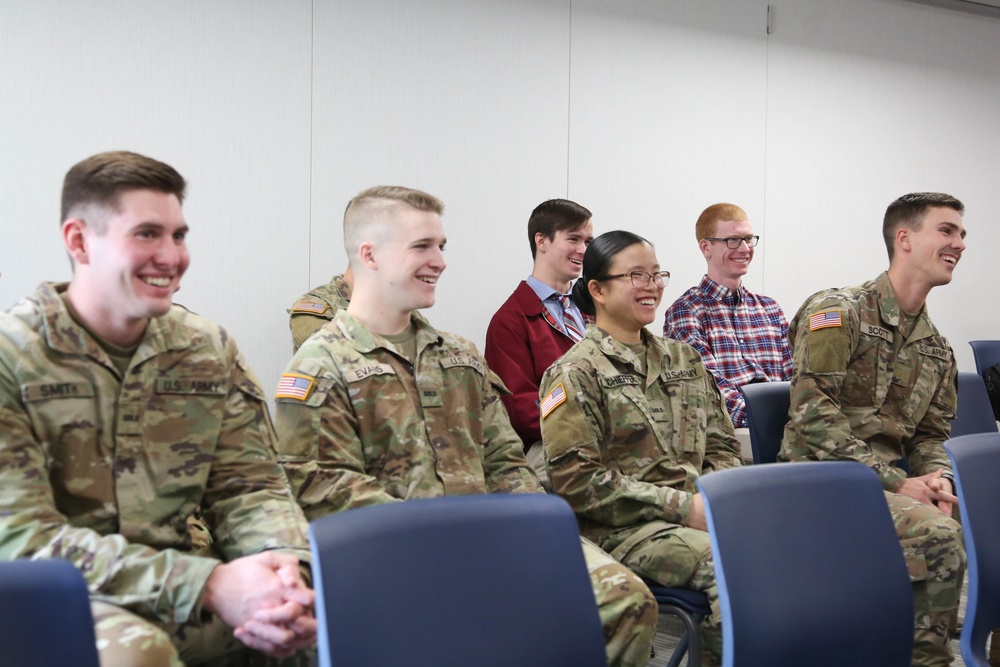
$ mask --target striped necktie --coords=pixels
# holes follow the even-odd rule
[[[583,332],[579,329],[572,315],[571,302],[568,295],[559,295],[558,297],[563,310],[563,320],[565,333],[575,342],[580,341],[584,336]]]

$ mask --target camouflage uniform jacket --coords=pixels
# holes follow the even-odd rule
[[[491,492],[540,492],[538,480],[525,461],[521,441],[511,426],[496,389],[502,386],[470,341],[434,329],[425,319],[415,313],[417,360],[414,366],[402,357],[392,343],[371,332],[344,310],[300,348],[282,377],[276,397],[276,424],[279,436],[279,454],[298,499],[310,520],[335,511],[398,500]]]
[[[273,453],[274,435],[261,388],[225,330],[178,306],[151,321],[123,379],[101,346],[72,318],[59,294],[66,286],[42,284],[36,293],[0,316],[0,558],[65,558],[84,573],[93,597],[164,622],[199,622],[202,586],[220,559],[193,554],[188,522],[199,506],[214,543],[214,553],[226,561],[270,548],[292,548],[301,559],[308,560],[307,528]]]
[[[898,329],[899,309],[887,272],[876,279],[854,287],[821,291],[808,299],[790,324],[790,339],[793,349],[790,420],[784,435],[781,457],[790,460],[819,459],[858,460],[878,472],[886,491],[896,491],[907,474],[894,463],[906,455],[912,474],[920,476],[940,469],[952,471],[941,443],[948,438],[957,403],[956,366],[951,346],[930,321],[925,307],[917,317],[912,332],[905,341]]]
[[[544,452],[554,490],[566,499],[577,513],[583,534],[611,552],[625,541],[634,542],[649,536],[645,532],[662,530],[662,521],[685,526],[697,477],[713,470],[740,466],[742,461],[732,425],[715,382],[702,363],[699,353],[687,344],[641,332],[647,347],[647,374],[640,373],[639,360],[631,350],[595,326],[588,327],[586,337],[552,365],[544,374],[540,388]]]
[[[309,336],[333,318],[337,311],[346,309],[349,303],[352,290],[350,285],[344,280],[343,275],[335,275],[328,283],[319,286],[299,297],[288,311],[290,317],[289,324],[294,344],[294,350],[298,349]]]

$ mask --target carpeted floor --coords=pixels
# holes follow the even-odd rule
[[[679,639],[683,626],[674,616],[661,614],[657,634],[654,640],[655,655],[646,667],[662,667],[666,665]],[[966,667],[962,658],[957,636],[952,642],[952,646],[955,657],[951,667]],[[960,606],[959,618],[963,618],[966,602],[966,596],[964,588]],[[687,663],[686,659],[681,662],[681,666],[686,667]]]

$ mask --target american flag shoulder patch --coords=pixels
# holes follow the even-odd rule
[[[540,411],[542,419],[546,418],[552,411],[566,401],[566,393],[563,384],[559,383],[540,402]]]
[[[329,307],[327,304],[313,301],[300,301],[295,303],[292,309],[292,312],[302,312],[314,314],[323,314]]]
[[[280,378],[275,398],[290,398],[303,401],[307,399],[315,383],[315,379],[308,376],[292,373],[285,373]]]
[[[843,327],[842,316],[842,311],[838,309],[833,310],[825,310],[810,315],[809,320],[809,331],[813,331],[825,328],[838,327]]]

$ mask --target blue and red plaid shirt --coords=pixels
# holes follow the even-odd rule
[[[735,427],[747,427],[746,405],[739,389],[743,385],[756,382],[790,380],[792,367],[792,356],[788,341],[788,324],[782,309],[773,299],[750,292],[742,285],[735,291],[719,284],[705,276],[700,284],[688,290],[670,306],[665,315],[664,336],[690,344],[699,351],[708,370],[714,376]]]

